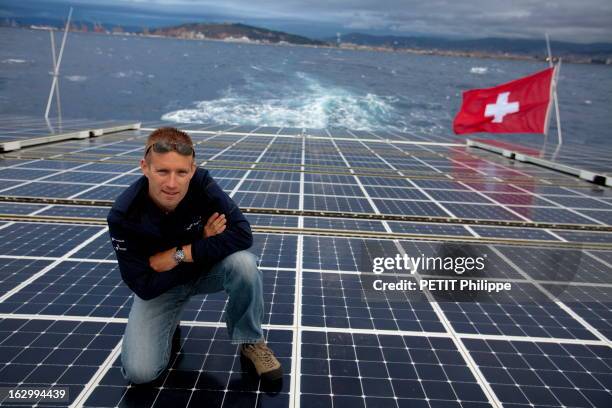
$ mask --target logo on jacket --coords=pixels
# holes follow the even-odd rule
[[[111,237],[111,242],[113,247],[115,251],[126,251],[127,249],[125,246],[125,240],[116,239]]]
[[[187,225],[185,228],[186,231],[190,231],[194,229],[199,229],[202,224],[202,222],[201,218],[196,218],[198,219],[194,219],[191,224]]]

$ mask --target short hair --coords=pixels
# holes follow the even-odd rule
[[[155,143],[159,142],[163,142],[167,144],[174,144],[178,143],[187,145],[194,149],[193,142],[190,136],[185,132],[173,127],[164,127],[154,130],[148,137],[145,146],[145,159],[148,160],[147,154],[148,152],[148,148]]]

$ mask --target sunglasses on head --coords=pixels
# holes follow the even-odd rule
[[[146,149],[144,156],[146,157],[151,149],[157,153],[166,153],[174,151],[182,155],[191,155],[195,158],[195,152],[194,147],[188,144],[179,142],[178,143],[170,142],[165,142],[161,141],[150,144]]]

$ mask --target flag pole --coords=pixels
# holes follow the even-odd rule
[[[59,86],[58,81],[59,71],[62,58],[67,35],[69,29],[73,8],[71,7],[69,11],[68,19],[67,19],[64,31],[64,33],[57,61],[57,63],[54,62],[53,79],[46,108],[44,117],[48,118],[52,100],[53,94],[55,90],[56,86]],[[53,55],[55,61],[55,50],[53,47]],[[59,101],[59,95],[57,92],[56,96]],[[52,46],[54,47],[54,43]],[[53,36],[52,39],[53,42]]]
[[[540,154],[541,158],[545,154],[547,145],[548,138],[548,134],[550,126],[549,116],[550,112],[550,107],[549,105],[547,112],[546,124],[545,125],[544,142]],[[551,49],[550,44],[549,37],[548,33],[545,33],[545,36],[548,59],[549,67],[552,68],[553,66]],[[553,80],[554,82],[554,77]]]
[[[560,57],[557,65],[555,70],[554,81],[554,89],[553,93],[557,126],[558,134],[558,143],[557,147],[554,152],[552,158],[556,159],[561,147],[563,142],[562,135],[560,119],[559,106],[557,92],[557,86],[558,78],[561,66],[562,60]]]
[[[558,153],[563,142],[561,126],[560,119],[558,99],[557,92],[557,87],[558,77],[561,66],[561,58],[559,58],[559,62],[555,68],[553,76],[553,81],[552,85],[553,89],[553,93],[552,94],[555,107],[555,112],[558,135],[558,144],[553,155],[554,159]],[[551,50],[549,37],[548,33],[545,33],[549,64],[549,68],[554,66],[553,61]],[[548,132],[548,123],[547,126],[547,130],[545,134],[545,145],[547,140]]]

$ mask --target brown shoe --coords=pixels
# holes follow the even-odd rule
[[[258,375],[265,381],[275,381],[282,378],[283,373],[281,365],[272,352],[264,342],[260,342],[256,343],[245,343],[240,346],[241,355],[250,361],[254,367]]]

